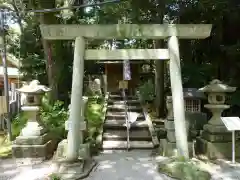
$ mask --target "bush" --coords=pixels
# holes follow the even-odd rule
[[[49,180],[61,180],[60,176],[56,174],[52,174],[49,176]]]
[[[43,100],[42,107],[40,113],[40,115],[41,119],[46,127],[49,131],[50,132],[55,135],[58,140],[60,140],[66,137],[65,125],[65,121],[66,121],[68,117],[68,113],[66,109],[64,107],[64,103],[60,101],[57,101],[52,105],[49,104],[47,99],[45,97]],[[27,121],[27,117],[25,112],[20,112],[12,121],[12,132],[14,139],[18,136],[19,136],[21,130],[25,125]]]
[[[211,174],[205,171],[200,168],[199,162],[192,160],[186,160],[183,158],[177,158],[175,157],[159,163],[159,171],[162,173],[164,173],[169,176],[175,178],[182,180],[210,180],[211,178]]]
[[[12,121],[12,135],[14,140],[18,135],[19,137],[19,135],[21,131],[24,127],[28,119],[27,118],[26,114],[23,112],[21,112],[15,116]]]
[[[65,130],[65,122],[68,118],[68,112],[64,107],[64,103],[60,101],[56,101],[53,105],[50,105],[46,99],[42,104],[41,115],[41,119],[51,133],[58,136],[56,138],[60,140],[66,138],[67,133]]]
[[[104,100],[102,97],[98,97],[94,96],[96,97],[89,97],[88,105],[87,105],[85,113],[85,118],[87,119],[88,125],[88,129],[86,141],[90,143],[91,147],[96,149],[97,147],[96,139],[99,134],[103,121],[103,114],[102,109],[104,104]]]
[[[155,97],[154,92],[154,85],[151,80],[149,80],[143,84],[139,87],[139,91],[141,98],[141,99],[144,103],[151,102],[153,101]]]

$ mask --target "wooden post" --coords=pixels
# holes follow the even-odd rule
[[[105,66],[105,74],[103,75],[104,89],[104,94],[106,95],[108,90],[108,86],[107,77],[108,71],[107,67],[108,67],[106,63]]]
[[[71,161],[77,160],[78,156],[78,151],[80,143],[83,143],[83,133],[78,130],[81,129],[80,124],[84,121],[84,117],[82,117],[82,112],[81,110],[83,105],[82,100],[83,77],[84,75],[84,61],[85,45],[85,41],[83,37],[77,37],[75,41],[74,57],[73,64],[73,72],[72,83],[71,100],[71,104],[69,120],[68,142],[67,153],[67,159]]]

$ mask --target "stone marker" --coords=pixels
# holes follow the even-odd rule
[[[93,93],[98,93],[96,94],[101,95],[102,94],[101,89],[101,80],[97,78],[93,80],[90,85],[90,88]]]
[[[167,136],[166,139],[161,139],[160,142],[160,147],[159,152],[160,150],[160,155],[167,156],[175,156],[178,154],[177,151],[176,139],[175,130],[175,126],[173,112],[172,96],[167,96],[166,99],[166,107],[168,111],[167,118],[164,123],[164,126],[167,132]],[[189,129],[189,124],[187,120],[186,122],[186,133],[188,137],[188,141],[189,139],[189,133],[188,135]],[[190,150],[190,155],[192,154],[192,150],[191,152],[192,146],[192,142],[188,142],[189,152]]]

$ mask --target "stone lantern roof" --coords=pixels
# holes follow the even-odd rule
[[[236,91],[236,87],[232,87],[222,83],[220,80],[215,79],[211,81],[210,84],[205,86],[206,87],[201,88],[198,90],[199,92],[210,93],[228,93]]]
[[[34,80],[32,81],[28,84],[22,85],[24,86],[19,89],[17,89],[17,91],[23,93],[38,94],[42,94],[46,92],[49,92],[51,89],[43,85],[40,85],[40,82],[38,80]]]

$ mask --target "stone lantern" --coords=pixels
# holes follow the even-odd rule
[[[228,105],[224,104],[226,99],[226,93],[230,93],[236,91],[236,87],[231,87],[222,83],[221,81],[217,80],[212,80],[209,85],[206,86],[198,90],[201,92],[203,92],[207,94],[208,98],[208,103],[210,103],[203,106],[208,109],[212,112],[212,117],[209,121],[208,124],[215,125],[223,125],[223,123],[221,120],[221,115],[224,110],[230,108],[230,105]]]
[[[52,143],[42,122],[40,118],[40,110],[41,102],[42,98],[45,93],[50,91],[50,88],[40,84],[38,80],[33,80],[28,84],[22,85],[24,86],[16,91],[20,92],[25,98],[24,103],[21,108],[26,115],[28,119],[25,127],[21,130],[21,134],[16,139],[12,148],[13,150],[13,156],[17,158],[24,158],[28,157],[33,158],[40,158],[45,159],[47,156]]]
[[[198,90],[207,94],[208,98],[208,104],[203,106],[208,109],[212,112],[212,116],[208,123],[203,126],[203,131],[200,137],[197,138],[197,149],[198,153],[205,154],[209,159],[226,158],[230,158],[232,153],[231,145],[232,137],[231,133],[226,128],[221,119],[221,115],[224,110],[230,108],[230,105],[223,104],[225,103],[227,93],[235,92],[236,87],[231,87],[223,83],[219,80],[212,80],[209,85],[208,85]],[[240,148],[236,146],[236,156],[240,157]]]

